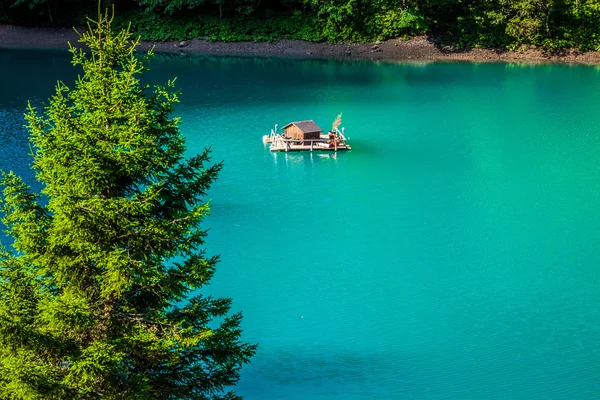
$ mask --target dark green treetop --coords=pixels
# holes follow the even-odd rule
[[[200,225],[210,206],[202,200],[223,165],[209,164],[209,150],[184,160],[185,143],[178,127],[178,119],[170,116],[178,99],[171,80],[166,86],[146,87],[138,82],[151,51],[142,59],[133,54],[138,41],[132,40],[128,31],[113,33],[108,13],[92,23],[79,40],[90,49],[86,52],[72,48],[73,64],[84,68],[73,89],[60,82],[41,116],[31,105],[26,116],[33,150],[33,166],[43,187],[41,194],[32,193],[26,184],[12,173],[3,174],[2,220],[13,243],[0,252],[0,398],[23,399],[170,399],[236,399],[229,387],[238,383],[240,367],[252,357],[256,346],[241,342],[241,314],[229,314],[231,300],[201,296],[197,291],[212,278],[218,258],[206,255],[202,247],[207,232]]]

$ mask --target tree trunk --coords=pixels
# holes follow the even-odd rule
[[[54,19],[53,21],[52,11],[50,5],[50,3],[47,3],[47,8],[49,17],[51,24],[55,25],[54,24]]]

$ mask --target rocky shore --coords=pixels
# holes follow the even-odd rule
[[[535,49],[517,52],[507,51],[500,49],[484,49],[456,50],[449,47],[436,46],[428,37],[416,37],[409,40],[393,39],[382,42],[357,44],[312,43],[303,41],[283,40],[274,43],[238,42],[231,43],[211,42],[196,39],[182,42],[143,42],[141,48],[145,49],[155,46],[155,52],[182,53],[190,53],[208,55],[233,55],[335,59],[396,61],[470,61],[479,62],[566,63],[600,65],[600,52],[580,52],[576,50],[565,51],[559,54],[549,55]],[[69,41],[76,46],[78,37],[73,29],[59,28],[27,28],[8,25],[0,25],[0,48],[66,48]]]

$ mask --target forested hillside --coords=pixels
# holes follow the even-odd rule
[[[125,24],[131,22],[133,31],[145,40],[182,40],[195,37],[218,41],[233,41],[244,40],[271,41],[283,38],[300,39],[312,41],[369,41],[426,34],[440,43],[458,48],[469,47],[504,47],[514,49],[530,45],[540,46],[549,51],[572,46],[583,50],[600,50],[600,0],[136,0],[104,1],[101,5],[108,6],[112,3],[116,5],[118,23]],[[83,23],[86,14],[96,15],[97,0],[0,0],[0,22],[29,25],[70,25]]]

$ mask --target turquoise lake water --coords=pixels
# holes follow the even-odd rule
[[[182,103],[178,110],[191,155],[212,143],[215,160],[225,160],[225,168],[211,193],[213,214],[205,221],[210,230],[207,251],[223,257],[208,292],[234,298],[233,309],[244,311],[244,339],[261,344],[252,364],[245,367],[237,392],[250,399],[597,399],[600,385],[600,69],[582,66],[527,66],[496,64],[390,64],[238,58],[159,58],[146,78],[159,83],[178,76]],[[35,185],[27,160],[28,147],[22,117],[27,99],[39,104],[51,94],[57,78],[71,83],[75,76],[68,53],[0,50],[0,70],[4,78],[0,90],[0,169],[14,169]],[[353,149],[350,153],[270,154],[260,140],[275,124],[312,118],[326,130],[340,111]]]

